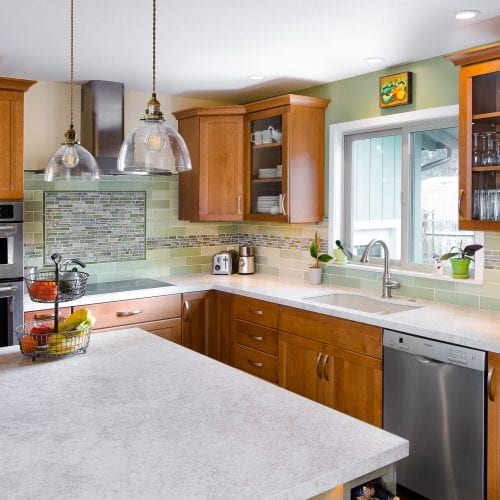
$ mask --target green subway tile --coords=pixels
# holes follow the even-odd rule
[[[302,270],[297,270],[286,268],[280,268],[279,271],[279,276],[284,278],[297,279],[302,279],[303,275],[304,274]]]
[[[268,257],[256,255],[255,260],[256,264],[267,265],[269,264],[269,260]]]
[[[346,276],[363,279],[372,280],[376,280],[377,278],[377,272],[375,271],[362,270],[356,269],[346,268]]]
[[[435,290],[435,300],[438,302],[443,302],[460,305],[472,307],[479,307],[479,296],[476,295],[462,294],[454,292],[450,292],[439,290]]]
[[[392,278],[397,280],[398,281],[403,285],[405,285],[412,286],[416,284],[415,281],[416,278],[412,276],[403,275],[396,273],[391,272],[391,276]],[[383,273],[379,273],[378,277],[376,278],[381,281],[382,281],[383,277]],[[425,285],[416,285],[419,286],[427,286]]]
[[[33,201],[34,199],[34,191],[28,190],[27,190],[25,186],[24,193],[24,200],[25,202],[29,201]]]
[[[347,287],[359,289],[360,287],[360,279],[348,277],[333,275],[331,275],[331,285],[345,286]]]
[[[455,291],[455,283],[452,281],[448,281],[433,279],[423,278],[419,277],[415,277],[415,285],[420,287],[424,287],[437,289],[442,290]]]
[[[335,277],[328,274],[323,273],[322,276],[322,284],[331,285],[332,283],[332,278],[335,279]],[[305,274],[305,279],[307,279],[306,276]]]
[[[170,182],[164,181],[156,181],[155,179],[155,181],[148,183],[147,188],[148,190],[153,191],[162,190],[167,192],[168,191],[172,191],[171,187]]]
[[[346,268],[344,267],[329,266],[325,266],[324,270],[324,274],[341,276],[345,276],[346,272]]]
[[[171,253],[169,254],[173,257],[182,256],[201,256],[201,248],[199,247],[189,247],[185,248],[175,248],[171,249]]]
[[[147,250],[146,253],[147,259],[148,261],[163,260],[168,259],[170,256],[171,250],[167,248],[160,248],[162,249],[157,249]]]
[[[421,287],[407,286],[403,285],[401,288],[394,290],[394,296],[401,296],[427,300],[432,301],[434,300],[434,296],[435,292],[432,288],[425,288]],[[380,285],[380,291],[382,286]]]
[[[186,230],[185,227],[172,227],[172,226],[168,228],[168,236],[182,236],[186,234]]]
[[[479,297],[480,304],[480,308],[489,310],[500,311],[500,298],[483,296]]]
[[[24,206],[25,211],[38,212],[42,212],[43,210],[43,202],[41,201],[25,201]]]
[[[174,276],[179,275],[190,274],[201,273],[201,265],[188,265],[184,266],[178,266],[180,267],[171,268],[171,275]]]
[[[43,201],[43,191],[37,190],[39,191],[34,191],[33,200],[36,201]]]
[[[234,234],[238,233],[238,226],[235,224],[229,224],[227,225],[222,225],[218,226],[218,232],[221,234]]]
[[[146,203],[146,209],[150,210],[151,209],[168,209],[170,201],[168,200],[147,200]]]
[[[280,257],[282,258],[293,259],[302,260],[302,252],[297,250],[292,250],[282,249],[284,250],[280,250]]]
[[[279,268],[274,266],[262,265],[258,264],[256,267],[257,267],[257,272],[273,275],[278,276],[279,274]]]
[[[361,290],[378,295],[382,295],[382,281],[379,282],[371,280],[361,280],[360,286]]]
[[[189,265],[197,265],[208,264],[212,262],[212,257],[208,256],[188,256],[186,259],[186,264]]]
[[[485,248],[489,250],[500,250],[500,237],[497,236],[493,237],[488,236],[485,240]]]

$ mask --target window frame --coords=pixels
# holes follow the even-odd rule
[[[329,196],[328,239],[329,248],[335,248],[335,239],[345,239],[347,221],[350,223],[350,213],[347,218],[344,212],[346,197],[345,148],[346,136],[402,130],[402,149],[403,159],[401,183],[402,192],[401,215],[401,261],[391,261],[391,266],[396,267],[397,272],[406,273],[422,272],[429,273],[431,269],[430,265],[408,262],[410,239],[412,239],[410,219],[412,208],[410,200],[412,186],[410,176],[410,169],[403,166],[407,163],[411,152],[410,133],[433,128],[442,128],[458,126],[458,105],[446,106],[393,114],[329,125],[329,141],[330,145],[328,179],[327,183]],[[476,256],[475,261],[474,280],[465,280],[476,283],[483,280],[484,260],[484,252],[479,252]],[[484,232],[474,232],[474,240],[480,244],[484,244]],[[372,258],[369,263],[378,267],[382,265],[383,259]],[[368,265],[356,262],[361,268]]]

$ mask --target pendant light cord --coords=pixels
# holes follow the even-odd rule
[[[73,128],[73,86],[74,74],[73,70],[74,62],[74,0],[70,0],[71,9],[70,10],[70,127]]]
[[[153,40],[153,63],[152,68],[153,72],[152,79],[152,91],[154,96],[156,94],[155,90],[156,84],[156,0],[153,0],[153,30],[152,34]]]

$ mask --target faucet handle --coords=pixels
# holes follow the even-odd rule
[[[384,282],[384,286],[387,288],[392,289],[397,289],[401,287],[401,283],[397,280],[392,279],[389,277],[388,276]]]

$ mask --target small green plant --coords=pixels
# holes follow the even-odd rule
[[[477,251],[483,248],[483,246],[479,244],[475,244],[467,245],[462,248],[462,242],[461,240],[458,247],[455,246],[451,247],[449,252],[441,256],[441,260],[447,260],[454,257],[458,257],[460,259],[468,259],[474,262],[474,256]],[[454,249],[458,251],[453,252]]]
[[[331,261],[333,257],[328,254],[319,254],[318,252],[320,248],[320,238],[316,230],[314,239],[311,243],[309,248],[311,257],[315,258],[315,263],[308,267],[317,269],[320,268],[320,262],[326,262]]]

